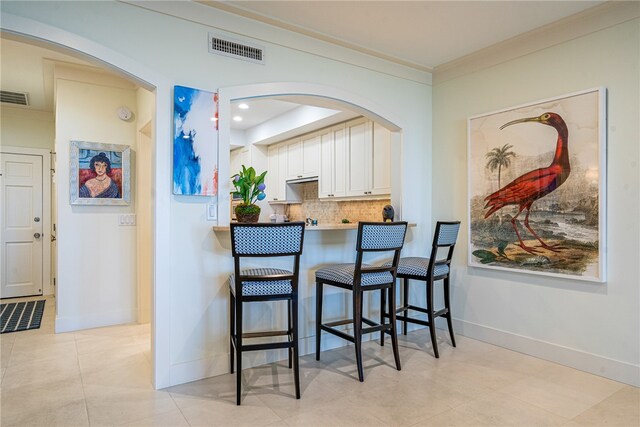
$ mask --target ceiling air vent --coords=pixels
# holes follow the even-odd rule
[[[234,58],[253,62],[261,64],[265,64],[264,57],[264,51],[262,47],[245,42],[241,42],[225,37],[223,38],[215,34],[209,33],[209,52]]]
[[[29,105],[28,98],[28,93],[6,91],[2,90],[0,93],[0,100],[2,103],[6,103],[10,104],[27,106]]]

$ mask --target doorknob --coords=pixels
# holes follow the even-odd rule
[[[36,239],[40,238],[41,236],[41,234],[39,233],[35,233],[34,236]]]

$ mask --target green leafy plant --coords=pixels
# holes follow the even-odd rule
[[[472,256],[473,255],[479,258],[480,258],[480,262],[483,264],[488,264],[496,260],[497,257],[493,252],[485,250],[477,250],[472,252]]]
[[[242,169],[239,173],[232,176],[232,183],[236,189],[232,193],[241,197],[244,205],[253,205],[258,200],[263,200],[266,196],[264,191],[266,188],[264,181],[267,171],[265,171],[259,175],[258,175],[253,167],[246,168],[243,164]]]

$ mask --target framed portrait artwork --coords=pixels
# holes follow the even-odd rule
[[[480,267],[600,282],[605,282],[606,266],[606,149],[605,145],[606,119],[606,89],[597,88],[472,117],[468,121],[468,164],[469,266]]]
[[[71,141],[70,156],[70,204],[75,205],[130,205],[131,168],[130,146],[79,141]]]

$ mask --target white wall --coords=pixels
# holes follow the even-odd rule
[[[414,71],[319,42],[197,4],[162,2],[140,7],[117,2],[50,3],[46,2],[12,2],[2,6],[2,12],[52,26],[50,33],[57,37],[58,29],[66,32],[58,40],[93,51],[95,57],[104,52],[131,70],[153,70],[172,83],[212,91],[222,87],[271,82],[311,82],[354,95],[391,112],[391,120],[399,119],[397,124],[403,127],[401,180],[411,182],[418,170],[422,174],[420,189],[408,189],[402,194],[403,218],[419,224],[405,253],[423,253],[431,236],[431,174],[424,169],[431,154],[431,98],[430,75]],[[155,302],[160,306],[169,308],[155,314],[157,339],[163,340],[155,357],[169,359],[169,377],[161,376],[160,385],[165,386],[228,371],[227,350],[228,290],[226,280],[232,268],[227,236],[214,235],[204,212],[211,198],[172,196],[170,204],[170,225],[154,237],[162,240],[155,250],[164,253],[166,240],[170,242],[169,256],[155,262],[169,264],[169,293],[156,289]],[[209,54],[206,45],[207,32],[219,29],[256,36],[267,50],[267,64],[260,65]],[[157,152],[165,158],[172,151],[170,114],[158,114],[158,127],[167,133],[157,136]],[[159,170],[155,197],[163,200],[171,191],[170,170]],[[78,218],[70,234],[76,236],[93,231],[93,222],[74,212],[65,212]],[[174,13],[190,13],[188,21],[163,14],[147,11],[143,7],[174,8]],[[168,96],[158,98],[158,111],[166,111],[173,99]],[[103,140],[115,138],[122,129],[115,127],[100,136]],[[109,234],[109,244],[117,245],[118,227]],[[81,301],[65,294],[70,307],[80,305]],[[73,240],[63,249],[71,255],[77,246]],[[310,276],[300,285],[311,290]],[[315,55],[304,50],[321,50],[323,55]],[[61,200],[69,194],[67,188],[61,190]],[[156,286],[168,278],[156,276]],[[296,50],[285,47],[290,42],[296,44]],[[267,308],[258,308],[262,313],[269,314]],[[305,317],[302,324],[308,325],[311,320]],[[305,337],[311,333],[305,329]]]
[[[69,202],[69,163],[70,141],[74,140],[131,146],[136,151],[136,121],[124,122],[117,117],[116,109],[124,105],[136,111],[136,92],[125,83],[98,75],[90,75],[74,70],[57,67],[55,71],[56,93],[56,129],[58,220],[58,308],[56,320],[56,332],[61,332],[135,321],[137,316],[136,293],[136,227],[119,225],[119,215],[125,213],[135,213],[136,194],[132,191],[132,203],[128,206],[72,206]]]
[[[153,136],[153,124],[155,113],[155,98],[154,94],[142,88],[136,90],[137,105],[135,121],[138,130],[137,139],[135,192],[136,198],[136,226],[137,230],[136,243],[137,295],[138,312],[137,319],[138,323],[150,323],[151,311],[151,292],[153,281],[153,188],[155,140]]]
[[[439,184],[434,187],[433,204],[434,218],[459,218],[464,224],[455,253],[453,283],[453,308],[457,330],[463,334],[632,384],[640,385],[640,238],[639,214],[640,210],[639,140],[640,94],[640,21],[631,21],[486,68],[469,72],[434,87],[434,178]],[[602,284],[467,267],[467,117],[581,90],[600,86],[608,88],[608,161],[607,210],[608,281]]]
[[[0,132],[0,140],[2,145],[20,147],[41,148],[53,150],[54,146],[54,136],[55,130],[53,113],[12,107],[2,105],[0,112],[1,121]]]

